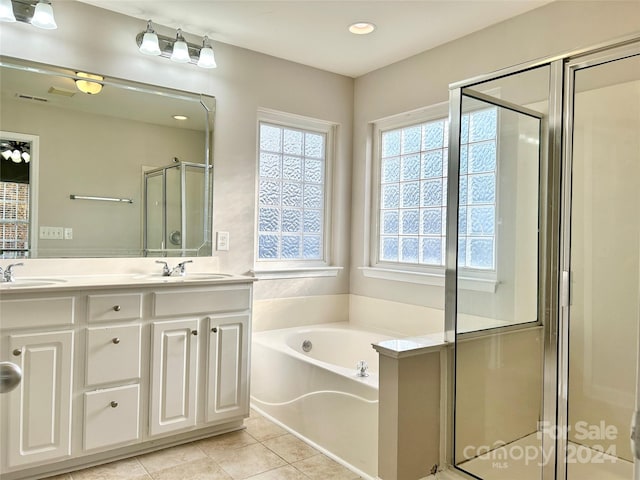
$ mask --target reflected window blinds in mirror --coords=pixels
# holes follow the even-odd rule
[[[180,222],[170,228],[164,241],[166,250],[155,255],[184,256],[188,247],[190,256],[211,256],[212,167],[212,143],[215,109],[214,97],[118,79],[104,75],[102,91],[97,95],[82,94],[76,89],[77,69],[51,66],[0,56],[0,123],[6,132],[22,132],[39,135],[37,158],[32,147],[29,165],[37,162],[38,186],[31,177],[30,206],[32,215],[24,228],[31,229],[30,241],[23,248],[28,248],[29,257],[49,258],[72,257],[139,257],[150,254],[144,248],[144,173],[174,163],[173,159],[204,166],[185,187],[188,200],[185,210],[188,221],[186,234]],[[72,238],[39,237],[38,225],[69,228],[74,232]],[[70,200],[70,195],[116,199],[125,206],[112,205],[117,201]],[[174,231],[181,231],[181,246],[176,246],[168,237]],[[0,165],[17,164],[1,155],[8,147],[0,151]],[[10,240],[15,242],[23,238],[14,230]],[[192,226],[195,217],[199,223],[198,228]],[[1,134],[2,139],[13,139]]]
[[[136,41],[140,52],[146,55],[161,56],[178,63],[191,63],[203,68],[212,69],[217,67],[214,53],[209,37],[205,36],[201,45],[197,45],[186,41],[181,28],[177,29],[175,38],[165,36],[157,34],[153,28],[152,21],[148,20],[146,30],[137,34]]]

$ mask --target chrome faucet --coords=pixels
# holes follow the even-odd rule
[[[15,280],[13,273],[13,268],[17,266],[22,266],[25,264],[21,263],[17,263],[15,264],[11,264],[7,266],[4,270],[4,272],[1,267],[0,269],[0,273],[2,276],[2,282],[14,282]]]
[[[369,376],[368,369],[368,365],[366,361],[362,360],[361,360],[357,362],[356,371],[356,375],[360,377],[367,377]]]
[[[164,261],[155,261],[159,264],[163,264],[162,276],[172,276],[176,274],[180,276],[186,276],[186,267],[185,269],[187,263],[193,263],[190,259],[189,261],[179,262],[173,269],[169,268],[168,263]]]

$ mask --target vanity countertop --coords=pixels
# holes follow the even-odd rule
[[[256,281],[256,278],[248,276],[219,273],[211,273],[195,272],[180,276],[163,276],[158,273],[102,274],[78,275],[16,276],[14,282],[0,282],[0,293],[45,292],[84,289],[116,288],[133,286],[142,287],[200,286],[243,283]]]

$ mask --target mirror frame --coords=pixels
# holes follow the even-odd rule
[[[204,223],[202,244],[196,249],[168,249],[159,256],[213,256],[213,250],[213,141],[216,106],[216,97],[209,95],[186,91],[109,76],[103,75],[104,79],[99,82],[112,88],[144,93],[160,97],[199,103],[204,111],[204,124],[205,143],[204,147],[205,182],[203,194],[203,213]],[[30,240],[29,254],[24,258],[84,258],[137,257],[158,256],[155,251],[151,256],[146,252],[140,238],[140,248],[135,250],[127,249],[119,252],[117,248],[107,250],[102,254],[81,255],[49,254],[42,254],[38,249],[38,213],[37,204],[39,196],[37,191],[30,194],[30,224],[29,228]],[[74,69],[30,61],[18,58],[0,55],[0,70],[6,68],[46,75],[68,78],[74,81],[82,78],[77,76]],[[5,130],[3,125],[3,135],[11,139],[27,138],[38,149],[39,135],[17,133]],[[39,155],[37,155],[30,167],[30,176],[38,174]],[[36,177],[35,185],[37,189],[38,181]],[[0,253],[0,259],[5,257]]]

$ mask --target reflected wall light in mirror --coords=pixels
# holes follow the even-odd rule
[[[57,25],[54,17],[53,8],[49,0],[39,0],[35,5],[32,1],[18,0],[0,0],[0,21],[7,22],[14,22],[18,21],[24,23],[29,23],[34,26],[43,29],[57,29]]]
[[[151,19],[147,21],[147,29],[136,36],[136,41],[140,52],[146,55],[161,56],[178,63],[191,63],[203,68],[211,69],[218,67],[215,59],[215,55],[208,36],[204,37],[202,46],[197,45],[186,41],[182,33],[182,29],[178,28],[176,32],[176,39],[157,34],[153,28]]]

